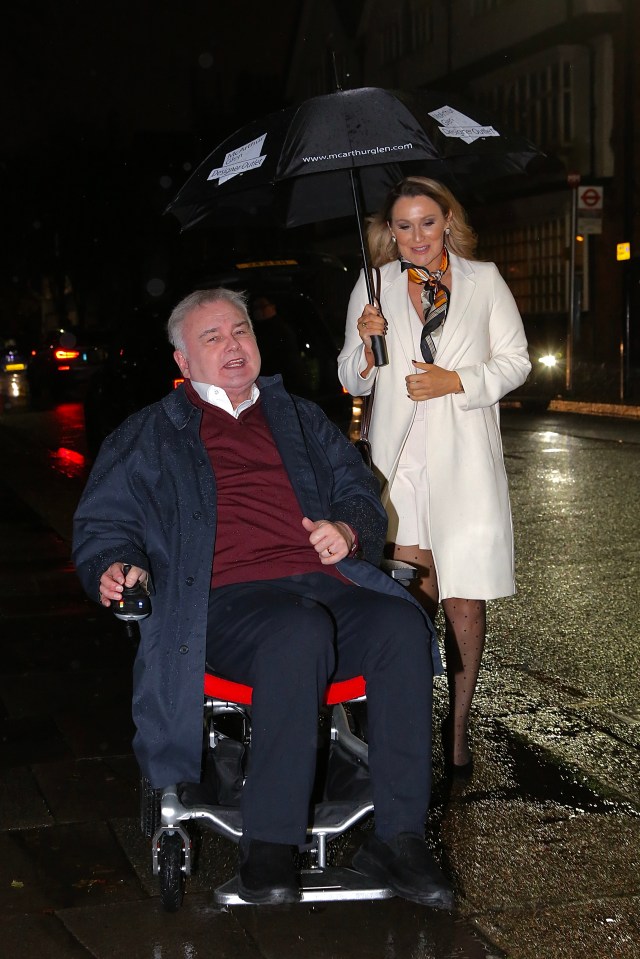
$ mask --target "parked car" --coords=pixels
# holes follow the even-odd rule
[[[27,367],[26,359],[19,350],[16,343],[10,340],[6,342],[0,350],[0,372],[12,374],[25,372]]]
[[[258,259],[240,261],[190,286],[188,290],[221,286],[248,292],[249,308],[261,353],[263,374],[281,373],[286,387],[292,392],[316,401],[346,434],[351,419],[352,401],[338,382],[336,360],[341,344],[335,330],[343,327],[349,287],[344,268],[332,259],[284,257],[270,260]],[[166,335],[168,309],[139,310],[115,336],[106,361],[91,379],[84,401],[87,446],[91,455],[95,456],[104,438],[131,413],[160,398],[181,381]],[[337,279],[345,287],[341,297],[331,283]]]
[[[81,341],[73,330],[57,329],[47,334],[42,343],[32,350],[28,360],[27,375],[31,400],[35,406],[45,406],[64,400],[81,398],[85,388],[97,367],[105,361],[107,354],[106,334],[84,334]]]
[[[525,318],[525,331],[527,336],[529,353],[532,368],[525,384],[506,396],[505,401],[518,401],[523,409],[534,412],[541,412],[546,410],[551,400],[561,394],[565,386],[566,364],[566,332],[561,323],[553,322],[553,317],[546,320],[542,319],[534,320]]]

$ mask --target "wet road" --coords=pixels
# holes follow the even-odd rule
[[[477,770],[471,783],[451,793],[444,783],[439,742],[435,746],[436,795],[429,829],[458,888],[459,912],[453,919],[400,901],[279,910],[245,907],[224,913],[211,906],[210,888],[231,874],[234,850],[208,833],[201,838],[199,868],[180,914],[163,915],[151,875],[148,849],[137,828],[136,770],[129,748],[128,698],[131,651],[117,624],[82,596],[67,558],[70,517],[87,470],[79,406],[70,403],[46,415],[15,409],[0,416],[1,562],[0,613],[3,659],[0,675],[0,916],[3,959],[126,956],[130,959],[340,957],[471,959],[505,955],[518,959],[637,958],[640,954],[638,859],[640,849],[638,612],[640,424],[562,415],[532,418],[506,410],[503,431],[516,528],[519,594],[490,607],[488,647],[472,721]],[[444,685],[436,689],[436,724],[444,709]]]

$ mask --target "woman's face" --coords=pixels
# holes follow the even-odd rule
[[[438,203],[430,198],[421,196],[399,198],[393,206],[389,226],[391,234],[395,237],[399,254],[417,266],[434,269],[438,267],[443,248],[445,231],[451,218],[451,211],[445,218]]]

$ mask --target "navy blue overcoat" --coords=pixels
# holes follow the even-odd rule
[[[156,789],[179,781],[199,781],[201,764],[203,684],[207,615],[216,527],[216,491],[214,474],[199,435],[201,414],[180,387],[160,401],[133,415],[103,443],[75,515],[73,559],[87,595],[97,601],[100,575],[116,560],[149,570],[153,611],[141,624],[141,639],[134,666],[133,688],[134,750],[142,772]],[[377,480],[361,461],[360,455],[314,403],[287,394],[279,376],[258,379],[264,412],[304,515],[314,519],[344,520],[357,530],[366,560],[348,559],[338,565],[342,573],[358,585],[409,598],[409,594],[378,569],[386,528],[386,515],[380,501]],[[435,672],[442,670],[432,625],[426,618],[425,641],[431,643]]]

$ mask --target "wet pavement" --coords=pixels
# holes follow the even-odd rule
[[[638,612],[640,429],[610,433],[588,419],[568,432],[559,420],[505,419],[505,450],[510,474],[519,557],[519,596],[491,606],[488,645],[473,715],[474,779],[451,788],[444,775],[439,737],[435,736],[435,795],[428,833],[456,887],[459,908],[452,917],[398,900],[274,908],[241,907],[225,911],[213,906],[211,889],[232,874],[235,852],[230,843],[205,831],[194,833],[198,867],[179,913],[163,913],[151,871],[149,844],[138,829],[137,769],[131,754],[130,673],[133,651],[120,624],[83,596],[68,558],[69,520],[86,472],[78,406],[43,417],[10,410],[0,420],[0,594],[0,918],[2,959],[117,957],[132,959],[260,959],[370,957],[384,959],[579,959],[640,957],[640,853]],[[446,703],[442,679],[436,685],[436,731]],[[346,859],[359,840],[357,833],[342,841],[336,857]]]

